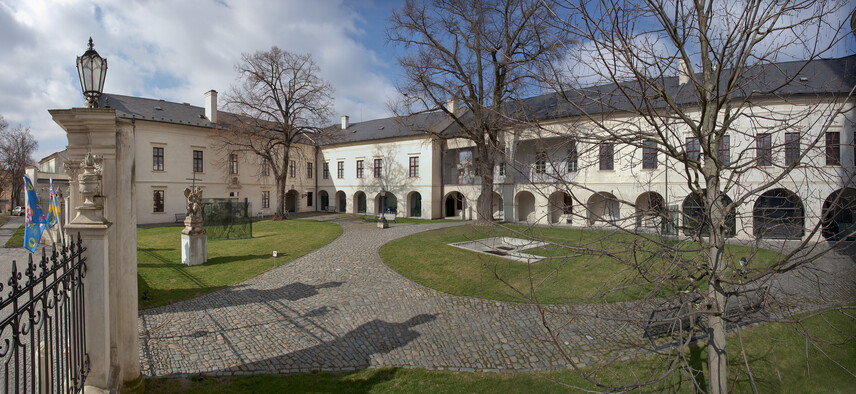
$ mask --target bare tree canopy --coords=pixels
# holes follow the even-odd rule
[[[0,115],[0,170],[4,187],[8,182],[10,189],[10,202],[14,205],[23,205],[22,193],[24,183],[23,178],[26,168],[31,166],[35,166],[36,162],[31,157],[38,147],[38,143],[34,138],[29,129],[19,125],[10,129],[7,124]],[[5,188],[0,186],[0,194]]]
[[[319,68],[309,54],[294,54],[274,46],[270,50],[243,55],[242,60],[236,67],[241,83],[232,87],[226,96],[227,108],[236,116],[226,116],[223,126],[216,135],[227,152],[249,152],[260,159],[259,176],[269,172],[276,182],[277,197],[275,217],[286,218],[285,203],[286,186],[290,162],[298,158],[311,158],[315,151],[305,152],[301,149],[294,149],[298,143],[314,145],[323,129],[329,122],[333,107],[332,86],[319,77]]]
[[[556,48],[555,37],[548,34],[551,30],[538,23],[550,13],[543,1],[529,0],[508,0],[474,1],[452,0],[420,1],[408,0],[402,8],[393,13],[388,31],[389,41],[403,46],[410,53],[398,59],[406,74],[399,88],[404,100],[402,112],[444,111],[453,119],[459,131],[455,136],[438,135],[442,138],[460,137],[472,141],[477,152],[474,163],[481,182],[481,192],[477,204],[477,223],[492,222],[492,210],[494,167],[497,155],[503,151],[500,135],[502,127],[507,126],[501,113],[502,105],[532,92],[529,69],[548,59]]]
[[[854,186],[854,173],[841,167],[839,146],[832,138],[853,133],[854,99],[853,58],[847,58],[815,67],[813,61],[827,57],[846,35],[849,7],[845,1],[662,2],[557,0],[549,2],[550,17],[538,20],[538,24],[561,34],[565,55],[544,68],[542,83],[552,86],[556,94],[515,102],[520,118],[536,117],[540,122],[530,124],[529,130],[540,139],[538,147],[573,146],[573,173],[590,171],[587,176],[560,174],[540,191],[546,198],[556,191],[568,196],[560,205],[585,207],[573,213],[588,223],[635,237],[621,251],[569,244],[556,244],[570,255],[589,254],[626,266],[635,274],[603,292],[619,292],[638,282],[654,285],[646,297],[654,300],[666,294],[683,294],[684,308],[678,313],[705,319],[705,329],[686,332],[678,347],[685,350],[694,335],[707,336],[708,392],[728,392],[729,371],[726,361],[726,324],[739,323],[742,316],[730,315],[736,295],[764,288],[779,276],[811,265],[838,243],[824,244],[817,242],[835,218],[843,200],[852,212],[853,200],[845,191]],[[608,389],[621,390],[660,381],[684,367],[694,376],[680,349],[662,371],[649,371],[624,385],[608,385],[592,374],[586,377]],[[775,248],[781,257],[767,266],[746,267],[727,251],[727,241],[736,236],[751,245],[750,261],[763,249]],[[543,166],[564,167],[567,156],[536,158]],[[797,240],[790,244],[769,241],[784,236]],[[814,190],[817,181],[822,179],[829,191]],[[599,177],[617,182],[611,185],[597,184]],[[658,224],[652,228],[642,224],[650,218]],[[800,212],[782,220],[783,211],[796,212]],[[679,194],[684,204],[670,205]],[[629,219],[618,214],[628,211],[634,212]],[[636,323],[650,324],[647,316]],[[626,322],[628,316],[611,317]],[[428,70],[419,77],[434,76]],[[519,294],[535,294],[523,288]],[[560,123],[543,121],[564,118]]]

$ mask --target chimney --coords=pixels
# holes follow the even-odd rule
[[[341,116],[341,128],[342,130],[346,130],[349,126],[349,116],[345,115]]]
[[[454,114],[457,108],[457,99],[453,97],[451,97],[446,100],[446,108],[449,112]]]
[[[217,123],[217,91],[211,90],[205,93],[205,115],[211,123]]]
[[[690,77],[689,74],[689,69],[685,61],[681,58],[682,59],[678,59],[678,81],[679,85],[683,85],[689,82]]]

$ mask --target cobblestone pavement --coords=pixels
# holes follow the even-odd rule
[[[316,371],[346,371],[371,367],[407,367],[469,371],[525,371],[569,368],[551,342],[537,310],[532,306],[453,296],[429,289],[403,278],[381,262],[378,252],[381,245],[400,237],[456,223],[396,224],[382,231],[373,224],[332,215],[321,218],[335,221],[344,227],[343,235],[325,247],[292,262],[230,288],[176,304],[141,311],[139,317],[141,359],[144,376],[211,374],[281,373]],[[634,303],[550,307],[545,319],[565,323],[559,331],[559,340],[577,365],[584,366],[615,359],[628,359],[649,353],[640,325],[585,316],[590,315],[638,318],[647,307]],[[853,260],[831,258],[834,267],[849,274],[789,279],[788,287],[803,291],[817,290],[811,284],[835,280],[834,290],[823,286],[824,299],[811,298],[811,302],[819,303],[855,299]],[[569,322],[564,314],[575,313]]]

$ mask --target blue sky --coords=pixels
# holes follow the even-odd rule
[[[388,103],[397,95],[395,85],[401,73],[395,58],[403,51],[386,43],[386,23],[393,9],[401,6],[403,1],[389,0],[69,0],[0,0],[0,53],[4,54],[0,67],[0,113],[9,124],[29,126],[39,142],[36,160],[64,148],[67,143],[64,132],[50,119],[47,109],[83,106],[83,101],[75,67],[75,58],[84,52],[90,35],[94,40],[96,50],[109,61],[105,92],[161,99],[203,106],[204,92],[212,89],[225,94],[236,81],[234,66],[243,54],[268,49],[274,45],[293,52],[311,53],[321,69],[321,76],[334,86],[336,115],[350,115],[352,122],[388,116]],[[846,37],[846,48],[830,55],[841,56],[853,53],[855,39]]]

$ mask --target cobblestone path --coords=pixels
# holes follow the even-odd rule
[[[139,316],[141,364],[145,376],[208,374],[282,373],[316,371],[344,371],[373,367],[409,367],[471,371],[521,371],[569,368],[551,343],[537,310],[531,306],[454,296],[427,289],[404,278],[380,262],[378,247],[397,238],[455,223],[395,224],[383,231],[373,224],[337,216],[322,216],[343,226],[344,234],[330,244],[295,261],[230,288],[179,303],[141,311]],[[560,342],[570,345],[565,349],[581,367],[615,359],[627,359],[646,354],[641,328],[635,323],[621,323],[577,315],[559,331]],[[559,321],[566,312],[632,317],[640,317],[645,308],[636,303],[552,307],[546,319]],[[836,275],[841,285],[826,293],[825,302],[854,298],[853,262],[840,265],[849,275]],[[805,280],[791,279],[793,289],[809,289],[818,278],[815,272]]]

